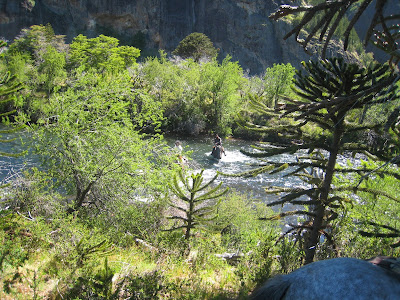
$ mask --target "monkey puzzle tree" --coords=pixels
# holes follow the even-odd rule
[[[399,5],[398,1],[384,0],[335,0],[331,1],[325,1],[312,5],[281,5],[277,11],[269,16],[274,21],[289,15],[301,14],[301,20],[296,24],[292,30],[285,35],[284,39],[294,36],[297,42],[303,46],[305,51],[312,40],[319,35],[319,40],[323,45],[321,53],[322,58],[325,57],[328,46],[334,35],[338,30],[341,19],[349,18],[346,29],[342,35],[344,42],[344,51],[348,47],[352,30],[363,14],[373,6],[374,14],[372,18],[368,18],[370,21],[364,40],[365,47],[369,42],[388,54],[388,61],[391,67],[398,72],[400,57],[400,51],[399,44],[400,34],[399,30],[400,16],[398,12]],[[386,129],[396,136],[399,124],[398,120],[400,107],[393,108],[393,112],[388,119]],[[393,144],[389,152],[392,156],[390,162],[399,164],[399,152],[393,151]],[[393,77],[393,85],[399,80],[400,76]],[[371,89],[376,88],[375,82],[371,82]],[[400,236],[398,229],[391,228],[396,231],[395,235]],[[371,171],[366,174],[369,176],[375,172]],[[363,174],[362,179],[368,177]],[[383,170],[379,166],[377,170]]]
[[[338,156],[346,152],[372,154],[383,160],[390,160],[390,155],[384,149],[355,141],[354,137],[363,132],[383,127],[383,124],[359,124],[358,120],[348,118],[350,112],[361,109],[368,105],[378,105],[395,94],[396,86],[391,84],[396,76],[391,73],[388,65],[378,65],[368,68],[362,68],[357,65],[345,63],[342,59],[334,58],[316,62],[304,63],[304,73],[299,71],[295,80],[295,93],[299,96],[299,100],[286,99],[286,103],[278,105],[275,111],[267,107],[260,102],[253,101],[253,107],[269,116],[273,114],[280,117],[294,118],[295,124],[284,125],[270,128],[249,123],[244,125],[247,129],[265,132],[279,132],[287,137],[301,142],[272,148],[267,145],[258,147],[258,152],[243,152],[249,155],[261,158],[286,153],[298,153],[299,157],[296,162],[286,163],[267,161],[257,169],[247,173],[247,175],[258,174],[262,172],[278,172],[290,167],[294,168],[285,176],[292,175],[298,176],[305,181],[306,186],[293,188],[279,187],[270,187],[266,189],[267,193],[279,193],[282,197],[268,206],[288,204],[305,206],[309,209],[300,209],[280,214],[279,218],[291,215],[300,215],[306,217],[301,225],[292,225],[288,232],[298,231],[305,233],[305,263],[312,262],[322,233],[328,240],[332,240],[330,234],[325,230],[337,216],[336,210],[346,199],[338,195],[338,191],[351,190],[356,191],[357,187],[336,187],[332,185],[332,179],[337,172],[348,173],[360,173],[369,171],[365,169],[341,169],[336,166]],[[323,134],[318,136],[313,134],[309,127],[323,129]],[[364,189],[363,191],[373,193],[380,193],[377,191]]]
[[[333,0],[331,1],[322,1],[314,5],[301,5],[297,6],[285,5],[281,5],[277,11],[270,15],[270,19],[277,20],[289,15],[303,13],[300,22],[297,23],[292,30],[285,35],[284,40],[294,35],[297,41],[303,46],[306,51],[313,38],[319,35],[319,40],[323,45],[321,53],[322,58],[325,58],[328,46],[334,34],[340,30],[340,20],[350,17],[343,35],[344,43],[344,50],[347,50],[351,36],[351,32],[355,25],[363,14],[367,11],[370,5],[375,5],[374,14],[370,21],[364,41],[364,47],[371,41],[374,45],[387,53],[390,57],[389,62],[395,65],[400,61],[399,41],[400,35],[398,30],[400,18],[400,14],[392,14],[396,11],[395,7],[388,7],[391,6],[400,5],[394,1],[388,0]],[[304,30],[308,26],[308,30]]]
[[[228,187],[221,192],[219,190],[222,184],[222,182],[215,187],[209,188],[212,183],[217,179],[218,173],[207,183],[203,184],[203,170],[199,173],[187,177],[182,170],[174,178],[173,185],[169,185],[171,190],[179,199],[183,201],[181,205],[170,200],[170,206],[183,213],[182,215],[176,215],[168,217],[170,219],[180,220],[181,222],[168,230],[171,231],[181,229],[185,229],[185,239],[188,240],[190,238],[192,230],[210,223],[216,216],[215,211],[219,204],[219,201],[215,202],[214,200],[222,196],[228,191]],[[182,189],[182,183],[185,190]],[[180,181],[178,181],[178,175]]]

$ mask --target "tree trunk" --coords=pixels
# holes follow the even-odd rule
[[[307,245],[305,251],[306,252],[304,265],[313,262],[317,246],[319,242],[321,233],[320,233],[324,226],[324,220],[326,211],[325,208],[328,203],[328,199],[332,181],[336,162],[339,151],[341,139],[343,134],[343,121],[336,122],[333,139],[331,146],[327,167],[319,198],[319,203],[316,207],[314,211],[316,215],[313,220],[312,228]],[[337,117],[338,120],[343,120],[342,115]]]

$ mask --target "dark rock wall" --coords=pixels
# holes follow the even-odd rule
[[[171,52],[185,36],[193,32],[201,32],[207,35],[220,50],[220,58],[230,55],[252,74],[260,74],[275,63],[285,63],[290,62],[297,67],[300,61],[310,59],[295,42],[293,38],[287,41],[282,40],[283,35],[290,29],[283,21],[273,22],[267,18],[279,5],[275,0],[36,0],[34,8],[30,11],[22,6],[22,0],[0,0],[0,36],[12,41],[21,29],[34,25],[50,23],[57,34],[65,35],[68,42],[75,36],[81,33],[89,37],[95,37],[101,34],[117,37],[122,43],[132,44],[139,31],[144,35],[148,52],[156,53],[159,48]]]

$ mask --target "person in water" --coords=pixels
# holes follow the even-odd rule
[[[188,162],[187,161],[185,157],[182,154],[183,149],[182,144],[178,139],[175,143],[174,150],[178,158],[178,161],[181,166],[184,167],[184,164]]]
[[[212,152],[212,154],[215,150],[217,146],[221,146],[222,153],[226,156],[226,154],[223,146],[222,145],[222,139],[218,136],[220,135],[216,134],[214,140],[214,146]]]
[[[217,145],[221,145],[222,147],[222,140],[217,133],[214,139],[214,144]]]
[[[178,151],[179,155],[183,150],[181,142],[178,140],[176,141],[175,142],[175,149],[177,153]]]

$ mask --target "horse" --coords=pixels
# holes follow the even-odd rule
[[[224,151],[222,147],[222,145],[218,145],[216,144],[213,148],[211,155],[216,159],[221,159],[222,155],[222,154]]]
[[[269,280],[249,297],[252,300],[275,300],[279,299],[284,300],[294,299],[298,300],[305,299],[361,299],[400,299],[400,274],[398,270],[400,264],[399,260],[394,259],[397,265],[395,268],[386,267],[390,264],[376,264],[372,260],[368,261],[354,258],[335,258],[314,262],[306,265],[286,275],[279,275]]]

